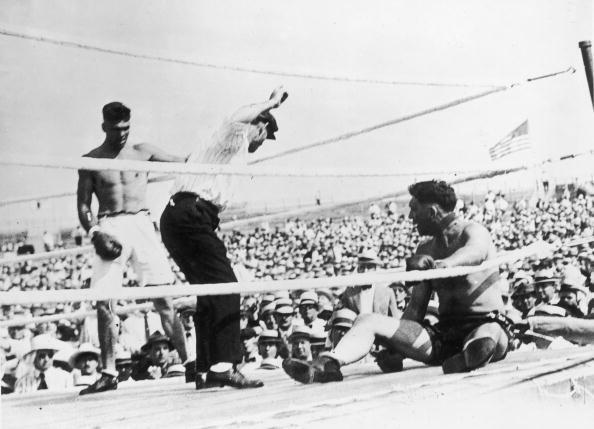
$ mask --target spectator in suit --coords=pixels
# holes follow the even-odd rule
[[[374,284],[370,285],[347,287],[340,298],[339,308],[347,308],[358,314],[378,313],[379,314],[400,318],[402,312],[397,308],[395,295],[391,289],[384,285]],[[357,266],[357,271],[360,273],[376,270],[381,263],[374,252],[370,250],[365,250],[358,255]]]
[[[17,381],[15,387],[15,393],[28,393],[40,390],[66,390],[73,385],[72,375],[64,370],[52,366],[55,353],[62,347],[60,343],[57,339],[45,334],[36,336],[32,339],[31,350],[25,357],[31,356],[33,360],[31,368],[22,376]]]
[[[280,347],[279,353],[282,358],[286,358],[290,355],[291,346],[289,338],[293,329],[297,325],[294,321],[294,311],[291,298],[278,298],[275,302],[275,316],[277,323],[279,333],[282,343]]]
[[[147,342],[141,349],[145,354],[144,359],[139,366],[136,374],[132,375],[134,379],[139,380],[167,378],[173,376],[177,376],[184,375],[183,367],[178,357],[171,353],[175,350],[170,338],[157,331],[149,337]]]

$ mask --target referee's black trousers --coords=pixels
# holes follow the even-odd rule
[[[193,284],[224,283],[237,281],[226,252],[225,246],[215,233],[219,223],[218,208],[208,201],[198,198],[195,193],[181,192],[174,195],[165,208],[160,220],[162,240],[170,254],[186,277],[187,281]],[[239,363],[242,359],[240,337],[240,294],[235,294],[202,296],[197,298],[197,309],[194,317],[196,329],[196,368],[198,372],[206,372],[211,365],[221,362]]]

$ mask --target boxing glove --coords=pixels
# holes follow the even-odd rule
[[[414,255],[406,259],[406,271],[427,270],[435,268],[435,262],[433,258],[429,255],[420,254],[418,255]]]
[[[101,231],[98,231],[93,235],[92,240],[95,250],[98,256],[104,260],[110,261],[118,258],[121,254],[122,250],[122,246],[116,238],[109,234]]]

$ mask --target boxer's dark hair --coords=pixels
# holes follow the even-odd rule
[[[409,186],[409,193],[421,203],[426,204],[437,204],[445,210],[449,212],[455,210],[457,199],[454,189],[444,181],[431,180],[431,181],[418,182]]]
[[[103,116],[104,121],[111,122],[129,121],[131,110],[121,102],[110,102],[104,106],[102,110]]]

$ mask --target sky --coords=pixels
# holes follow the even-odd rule
[[[222,119],[241,105],[265,100],[273,88],[283,83],[291,96],[276,114],[280,128],[275,142],[267,142],[256,156],[266,156],[393,119],[487,90],[484,85],[508,85],[530,77],[575,67],[576,72],[524,85],[459,106],[342,141],[266,162],[262,165],[297,167],[362,167],[370,170],[391,168],[400,173],[487,169],[499,166],[489,160],[487,149],[528,118],[533,149],[512,161],[523,164],[590,148],[594,136],[593,117],[578,42],[592,37],[592,8],[589,1],[574,0],[394,1],[287,1],[281,0],[183,1],[0,0],[0,33],[13,32],[136,53],[215,65],[220,68],[199,67],[116,55],[46,43],[0,34],[0,84],[4,92],[0,104],[0,148],[1,154],[68,157],[79,156],[102,143],[100,107],[111,100],[123,101],[133,109],[130,142],[152,142],[171,152],[185,155],[193,149],[193,143],[207,138]],[[415,176],[393,179],[293,179],[279,178],[246,180],[239,186],[235,202],[252,211],[312,202],[316,195],[326,202],[383,194],[403,189]],[[75,191],[75,171],[4,166],[0,171],[0,200]],[[73,198],[44,202],[39,210],[32,203],[0,208],[4,227],[15,228],[25,225],[50,228],[57,223],[77,224]],[[240,72],[219,67],[254,69],[308,75],[337,76],[353,79],[452,84],[459,86],[371,84]],[[157,217],[170,184],[153,185],[148,198]]]

